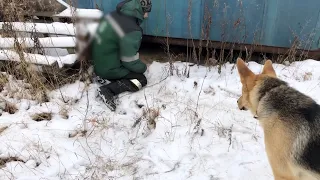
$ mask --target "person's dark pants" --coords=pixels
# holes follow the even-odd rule
[[[147,78],[142,74],[132,72],[120,79],[108,79],[111,83],[101,86],[100,88],[103,92],[103,89],[107,89],[111,92],[113,96],[115,96],[126,91],[133,92],[139,91],[142,87],[146,86],[147,82]]]

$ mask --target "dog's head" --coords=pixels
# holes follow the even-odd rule
[[[257,108],[253,106],[255,106],[251,100],[252,98],[249,96],[254,96],[257,94],[253,93],[252,94],[254,87],[256,87],[260,83],[263,76],[267,76],[276,77],[276,75],[275,71],[272,66],[272,61],[268,59],[265,63],[261,74],[254,74],[246,65],[244,61],[240,58],[238,58],[237,61],[237,67],[241,82],[242,86],[242,93],[241,97],[237,100],[239,110],[250,110],[252,111]]]

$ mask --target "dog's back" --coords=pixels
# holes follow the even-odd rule
[[[320,174],[320,106],[311,98],[291,87],[285,82],[279,79],[271,77],[264,77],[259,87],[258,95],[260,100],[261,107],[258,108],[259,112],[259,116],[266,117],[272,114],[276,114],[278,118],[285,127],[291,137],[292,147],[288,149],[292,160],[297,169],[296,176],[303,176],[304,171],[309,171],[313,174]]]

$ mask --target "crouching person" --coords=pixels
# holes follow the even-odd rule
[[[98,78],[103,80],[107,80],[111,82],[98,88],[98,94],[112,111],[116,111],[116,105],[114,102],[114,97],[121,93],[128,91],[131,92],[135,92],[146,86],[147,80],[143,73],[146,71],[147,67],[139,58],[139,50],[143,33],[140,25],[151,10],[151,0],[126,0],[121,2],[117,5],[116,10],[104,16],[101,20],[96,32],[95,38],[92,45],[92,58],[94,71]]]

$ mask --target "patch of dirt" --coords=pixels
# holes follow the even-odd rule
[[[52,113],[48,113],[44,112],[45,113],[38,113],[31,116],[31,118],[35,121],[39,122],[40,121],[45,121],[43,120],[50,121],[52,118]]]
[[[312,79],[312,73],[311,72],[307,72],[303,75],[303,79],[304,81],[308,81]]]
[[[165,47],[160,46],[157,44],[147,43],[143,43],[141,46],[140,51],[139,49],[140,57],[141,61],[142,61],[148,65],[149,65],[154,61],[163,62],[169,62],[168,54],[166,53],[165,48]],[[170,54],[173,61],[186,61],[185,48],[173,46],[171,47],[170,48]]]
[[[15,114],[18,110],[18,109],[15,104],[11,103],[7,101],[5,107],[4,112],[8,112],[10,114]]]
[[[68,119],[69,118],[68,111],[68,110],[63,108],[59,111],[59,115],[64,119]]]

